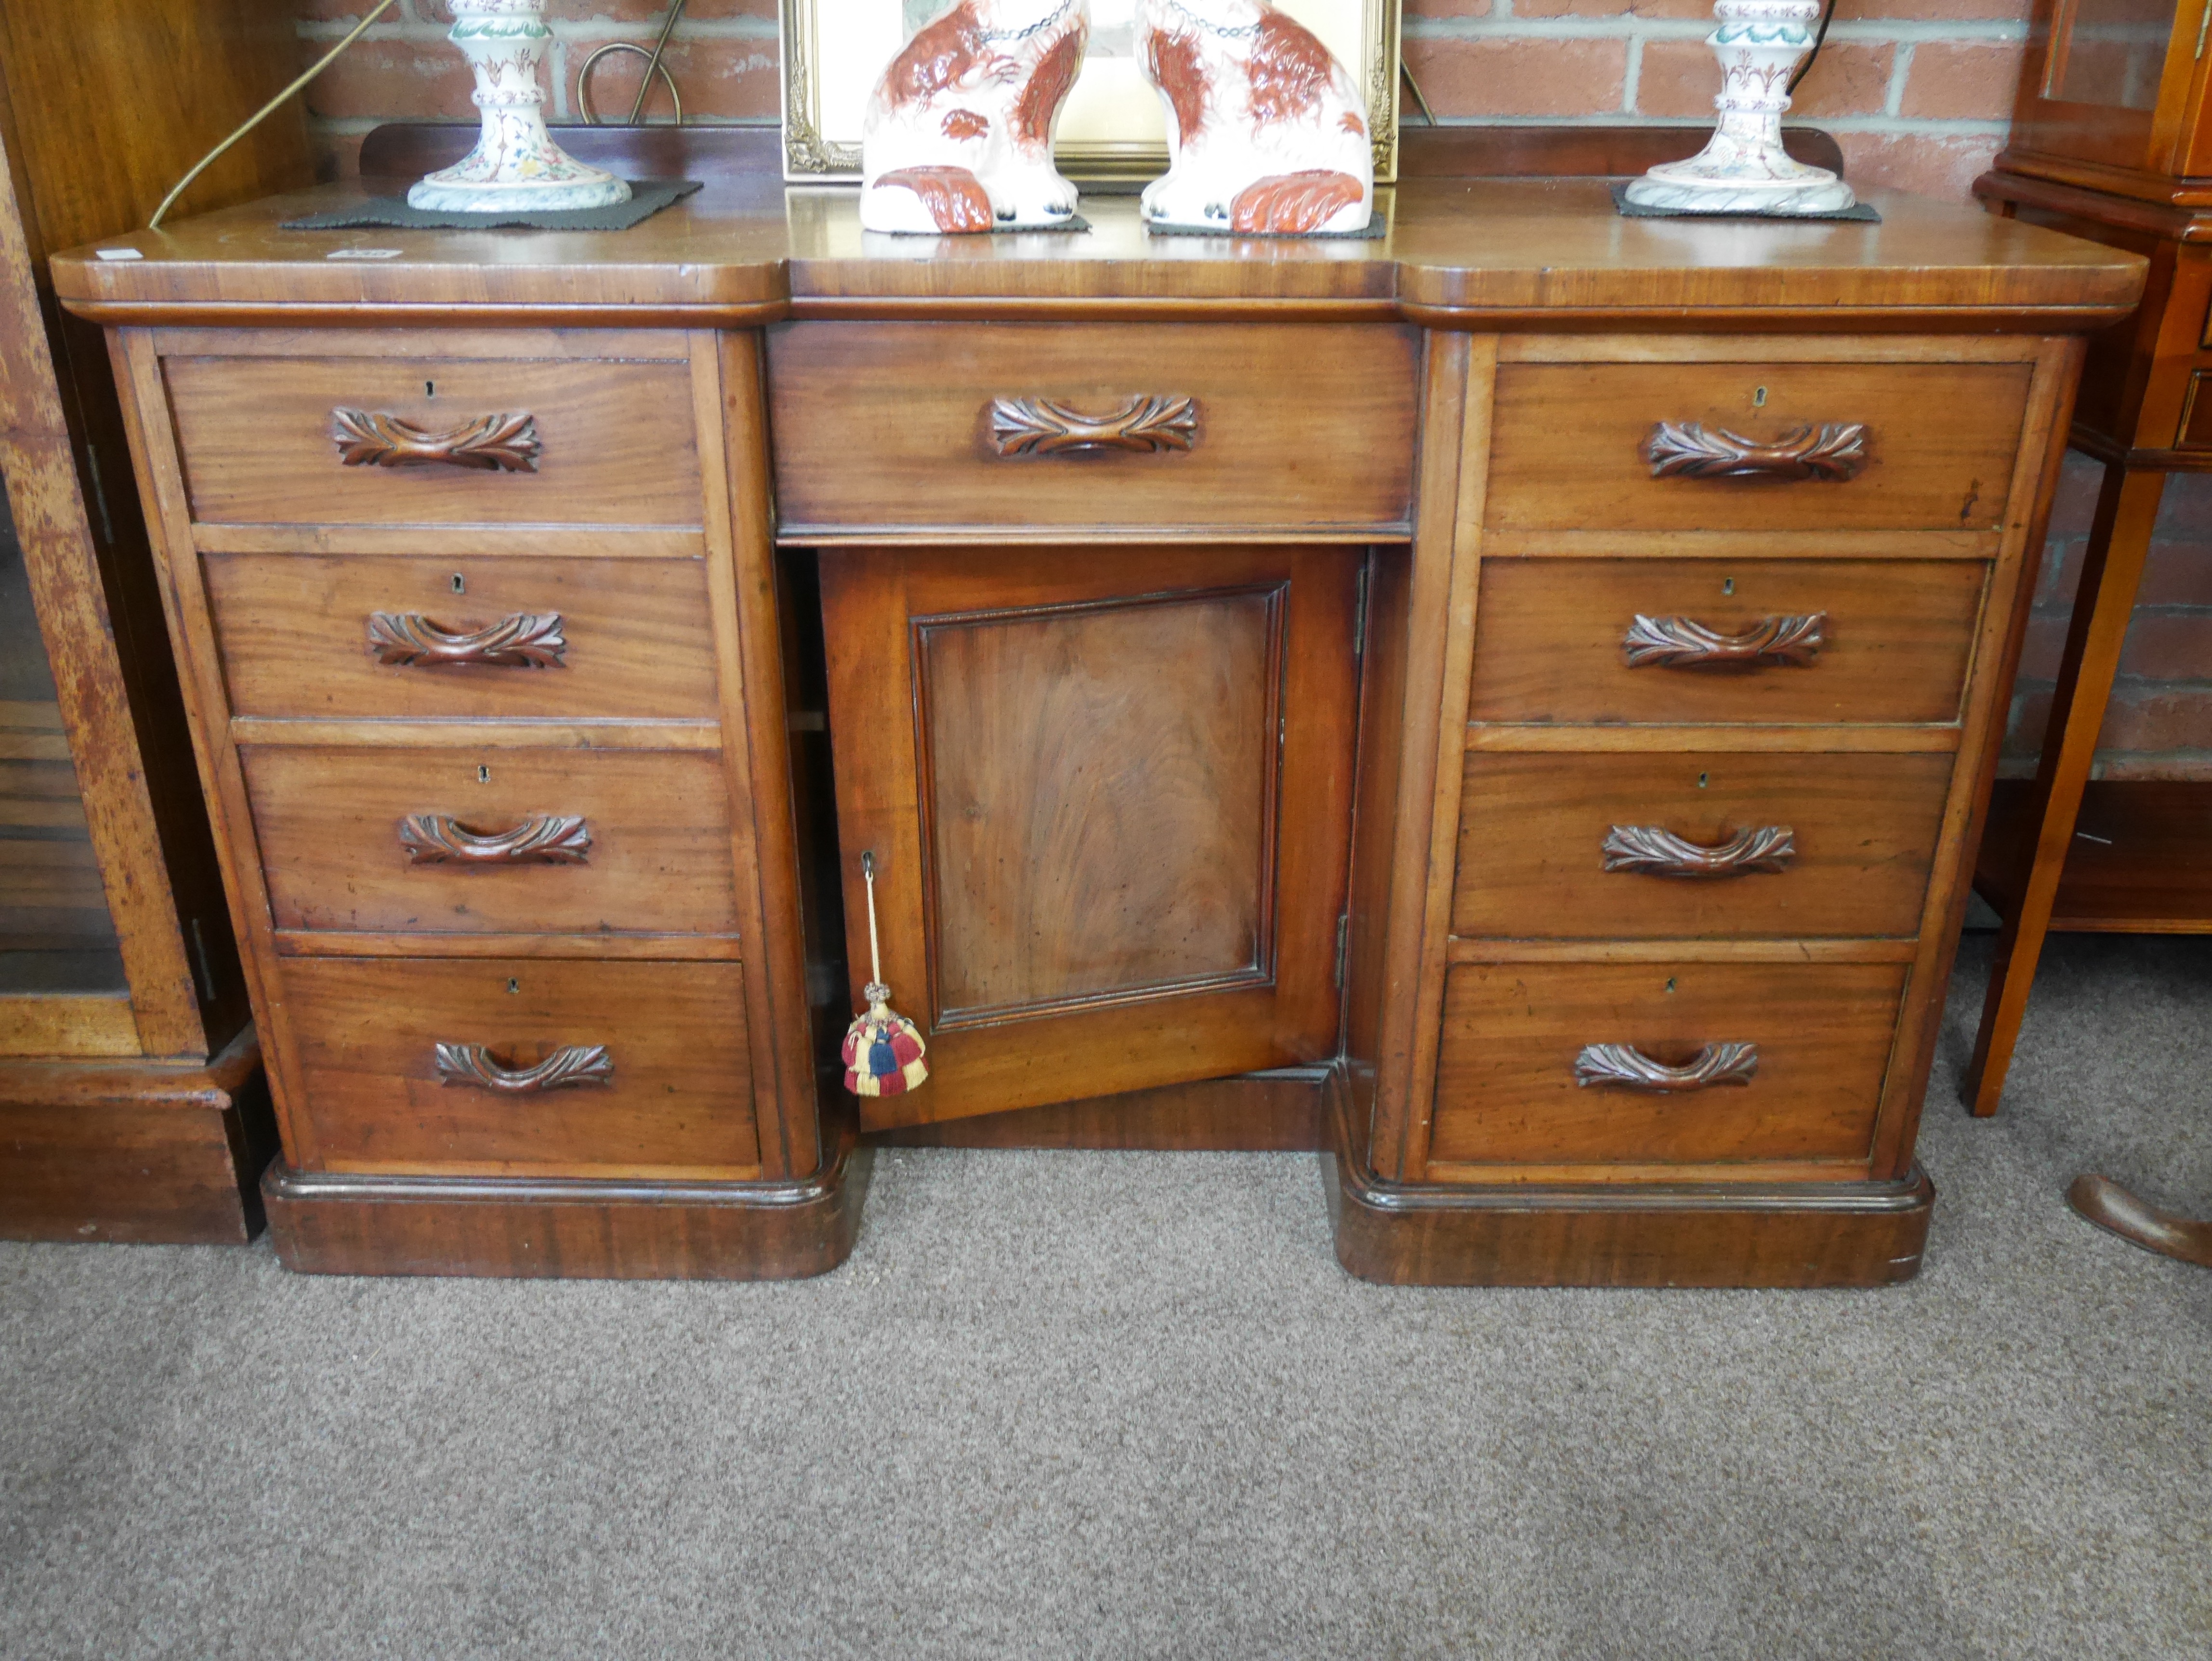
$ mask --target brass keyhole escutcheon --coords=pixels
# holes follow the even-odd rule
[[[456,594],[465,593],[465,575],[457,572],[453,575],[450,580],[451,591]]]
[[[1723,579],[1722,589],[1724,595],[1733,595],[1735,592],[1735,585],[1734,581],[1731,577]]]
[[[1753,402],[1754,407],[1764,407],[1767,401],[1768,394],[1768,388],[1761,385],[1755,389]]]
[[[490,772],[488,765],[480,764],[477,769],[477,782],[481,784],[488,784],[490,781]]]

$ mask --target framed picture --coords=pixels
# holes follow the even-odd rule
[[[918,30],[946,8],[949,0],[781,0],[783,83],[782,124],[787,179],[794,182],[858,179],[866,102],[885,67]],[[1091,36],[1083,70],[1062,109],[1054,150],[1060,167],[1073,177],[1151,176],[1164,170],[1168,160],[1165,117],[1158,95],[1139,73],[1134,50],[1135,0],[1091,0]],[[1364,91],[1377,185],[1395,181],[1397,149],[1401,0],[1274,0],[1278,6],[1318,35]]]

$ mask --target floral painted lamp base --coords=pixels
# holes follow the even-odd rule
[[[1624,200],[1638,208],[1674,212],[1796,216],[1839,213],[1856,205],[1855,194],[1833,172],[1796,161],[1784,151],[1779,119],[1790,105],[1787,89],[1791,74],[1813,47],[1811,26],[1821,10],[1821,0],[1715,0],[1718,28],[1707,40],[1722,63],[1724,88],[1715,101],[1720,114],[1716,131],[1703,152],[1684,161],[1658,165],[1627,186]]]
[[[455,22],[449,37],[471,64],[477,87],[472,97],[483,113],[482,131],[475,149],[455,166],[429,174],[410,188],[407,200],[412,208],[437,212],[561,211],[599,208],[627,202],[632,194],[627,181],[570,158],[555,143],[542,118],[543,94],[538,72],[550,34],[544,21],[545,0],[452,0]]]

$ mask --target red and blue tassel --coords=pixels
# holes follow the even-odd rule
[[[866,886],[871,946],[872,979],[862,989],[869,1008],[851,1023],[842,1046],[846,1088],[856,1096],[876,1097],[903,1093],[920,1086],[928,1077],[926,1045],[914,1023],[890,1008],[890,989],[882,981],[874,897],[874,862],[872,851],[863,854],[862,867]]]

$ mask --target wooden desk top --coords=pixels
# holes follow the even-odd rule
[[[1376,193],[1391,228],[1381,240],[1302,240],[1148,235],[1132,196],[1085,196],[1090,233],[906,239],[861,232],[851,188],[793,186],[760,176],[724,179],[625,232],[281,230],[281,222],[398,189],[392,179],[326,186],[103,242],[138,250],[139,260],[101,260],[83,248],[56,257],[58,293],[77,314],[110,324],[396,323],[728,326],[829,316],[1108,318],[1191,315],[1399,319],[1445,328],[1613,327],[2081,332],[2117,321],[2136,304],[2147,266],[2138,256],[1929,198],[1870,192],[1882,223],[1628,219],[1614,213],[1603,179],[1420,179]],[[398,248],[398,256],[370,260],[331,257],[354,248]]]

